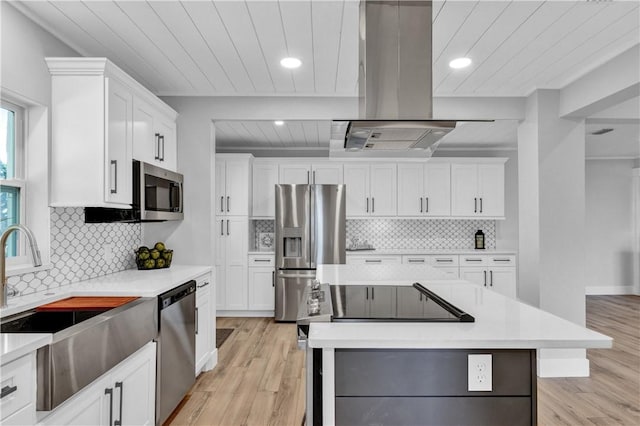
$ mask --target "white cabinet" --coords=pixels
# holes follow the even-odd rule
[[[395,288],[391,287],[371,286],[352,286],[345,287],[346,297],[351,302],[343,307],[347,316],[358,318],[366,318],[370,316],[389,317],[395,316],[396,310],[396,295]]]
[[[149,343],[101,377],[79,392],[52,411],[49,415],[42,420],[42,425],[110,425],[114,424],[127,425],[155,425],[155,405],[156,345],[154,341]]]
[[[428,265],[435,268],[439,271],[445,274],[449,278],[459,278],[458,259],[458,255],[402,255],[402,264],[421,264]]]
[[[249,216],[249,200],[251,176],[251,155],[235,155],[217,154],[215,164],[216,195],[215,202],[215,215],[226,216]]]
[[[275,259],[273,255],[249,255],[249,274],[248,278],[249,296],[249,310],[268,311],[273,311],[275,304]]]
[[[321,164],[312,164],[311,169],[311,183],[316,184],[343,184],[343,164],[327,163],[323,163]]]
[[[395,163],[373,163],[369,164],[344,164],[344,181],[346,188],[347,205],[346,210],[347,217],[376,216],[395,216],[397,212],[396,190],[397,170]]]
[[[175,115],[166,116],[159,110],[158,106],[154,107],[140,97],[134,97],[133,102],[133,158],[137,160],[152,164],[173,171],[177,171],[177,147]]]
[[[347,255],[346,258],[346,264],[387,264],[401,264],[402,256],[386,255]]]
[[[132,168],[134,133],[145,139],[153,130],[153,126],[148,128],[150,118],[145,115],[151,112],[149,107],[135,114],[134,98],[140,98],[166,112],[168,118],[162,126],[173,128],[165,142],[164,155],[168,155],[169,149],[166,141],[170,140],[175,149],[175,112],[145,88],[105,58],[46,58],[51,76],[51,92],[50,199],[50,205],[56,207],[101,207],[130,208],[132,201]],[[140,118],[140,126],[136,127],[134,118]],[[172,160],[175,169],[175,153]]]
[[[196,374],[202,371],[210,357],[214,345],[213,340],[213,330],[215,327],[215,317],[212,311],[211,296],[211,283],[210,274],[206,274],[196,279],[196,337],[195,348],[196,352],[195,357]]]
[[[294,163],[282,163],[279,168],[280,178],[278,183],[285,184],[343,184],[343,168],[342,164],[330,163],[306,164]]]
[[[398,198],[398,216],[450,216],[451,210],[450,163],[399,163],[398,168],[397,194]]]
[[[35,351],[10,362],[3,364],[1,369],[2,373],[1,385],[3,397],[0,400],[0,421],[4,425],[34,424],[36,419],[36,360]]]
[[[495,217],[500,218],[504,217],[504,162],[498,163],[455,163],[451,165],[451,189],[452,193],[451,206],[451,216],[466,217]]]
[[[275,185],[278,184],[278,165],[273,163],[260,163],[254,162],[252,176],[253,176],[252,195],[252,217],[275,217]]]
[[[217,217],[214,232],[216,232],[216,310],[246,310],[248,306],[247,271],[248,231],[248,217]]]
[[[460,278],[466,280],[470,281],[508,297],[516,299],[517,295],[517,275],[515,263],[515,256],[511,255],[460,255]]]

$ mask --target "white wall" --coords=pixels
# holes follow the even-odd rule
[[[0,97],[25,107],[26,125],[25,137],[26,145],[26,177],[29,182],[27,193],[27,223],[34,233],[39,244],[44,265],[42,269],[46,269],[49,263],[50,213],[48,206],[48,156],[50,137],[51,78],[44,59],[47,56],[79,56],[76,52],[16,10],[12,5],[3,1],[0,5],[0,53]],[[13,275],[22,272],[9,270],[9,274]]]
[[[586,162],[586,290],[587,294],[624,294],[631,293],[633,281],[633,262],[632,179],[633,159],[626,160],[590,160]]]

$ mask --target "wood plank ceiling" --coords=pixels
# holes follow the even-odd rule
[[[106,56],[159,96],[357,96],[358,62],[358,0],[214,0],[210,1],[23,1],[13,3],[35,21],[85,56]],[[525,96],[538,88],[561,88],[638,43],[640,39],[639,1],[475,1],[439,0],[433,2],[433,87],[435,96]],[[313,122],[296,122],[279,130],[267,123],[230,123],[219,135],[229,135],[222,142],[238,138],[264,145],[302,145],[328,144],[327,130]],[[470,68],[459,70],[449,69],[449,60],[465,55],[474,61]],[[283,69],[278,62],[287,55],[302,59],[302,66],[295,70]]]

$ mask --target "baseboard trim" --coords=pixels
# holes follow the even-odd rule
[[[624,295],[635,294],[633,286],[587,286],[585,289],[585,295]]]
[[[537,373],[538,377],[546,378],[557,377],[589,377],[589,360],[585,358],[537,358]]]
[[[274,311],[259,311],[237,310],[216,310],[216,317],[267,317],[274,318]]]

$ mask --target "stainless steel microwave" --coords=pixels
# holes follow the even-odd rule
[[[183,220],[184,216],[183,209],[183,175],[178,173],[161,168],[151,164],[133,160],[133,175],[132,202],[131,209],[122,209],[89,207],[85,208],[85,223],[132,222],[151,222],[177,220]]]
[[[135,214],[143,221],[183,220],[184,216],[183,211],[183,175],[146,163],[134,160],[133,165],[133,201],[132,208],[140,212]]]

